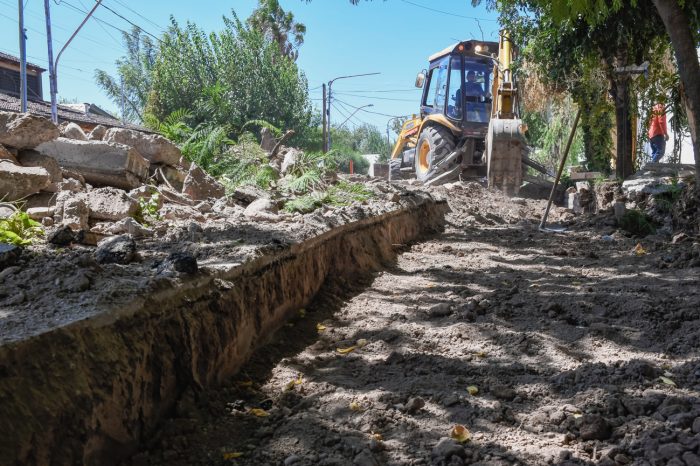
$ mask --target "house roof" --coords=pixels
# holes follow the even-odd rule
[[[9,54],[0,51],[0,61],[7,61],[15,63],[20,64],[20,60],[19,58]],[[27,66],[31,68],[34,68],[36,71],[43,72],[47,70],[38,65],[28,62],[27,61]]]
[[[102,125],[109,128],[114,127],[118,127],[136,130],[138,131],[152,133],[153,131],[140,126],[128,123],[123,123],[116,118],[105,116],[106,112],[100,109],[100,113],[93,112],[91,104],[84,104],[84,111],[62,105],[58,105],[58,116],[59,122],[66,121],[94,125]],[[51,106],[50,102],[39,100],[27,100],[27,110],[31,113],[51,118]],[[21,103],[19,98],[0,92],[0,111],[20,112]]]

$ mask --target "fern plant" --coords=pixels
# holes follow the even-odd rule
[[[12,244],[18,246],[23,246],[30,245],[37,238],[44,235],[44,231],[41,224],[31,219],[26,212],[17,209],[11,216],[0,221],[0,242]]]

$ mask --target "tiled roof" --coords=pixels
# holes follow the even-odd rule
[[[20,63],[20,59],[19,58],[9,54],[0,51],[0,60],[6,60],[18,63],[19,64]],[[32,67],[39,70],[43,72],[47,70],[38,65],[28,62],[27,61],[27,66]]]
[[[152,133],[153,131],[140,126],[128,123],[124,124],[118,119],[92,113],[87,113],[62,105],[58,105],[58,116],[59,122],[68,121],[72,122],[96,125],[102,125],[109,128],[114,127],[120,127],[145,132]],[[51,106],[50,102],[35,100],[28,100],[27,105],[27,109],[31,113],[51,118]],[[0,92],[0,111],[20,112],[21,104],[20,99]]]

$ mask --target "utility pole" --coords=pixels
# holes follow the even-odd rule
[[[56,98],[57,94],[56,83],[56,77],[54,65],[52,41],[52,33],[50,13],[50,0],[44,0],[47,37],[49,78],[51,101],[51,118],[54,123],[57,123],[57,111]]]
[[[53,76],[49,78],[53,81],[51,88],[52,119],[55,124],[58,124],[57,115],[57,104],[56,100],[57,90],[57,73],[59,60],[62,54],[95,11],[99,7],[103,0],[96,0],[95,4],[59,52],[53,65]],[[50,19],[47,13],[47,30],[50,29]],[[48,14],[48,0],[45,0],[45,9]],[[19,0],[21,4],[23,0]],[[49,46],[49,50],[51,50],[51,46]]]
[[[121,93],[121,110],[122,124],[125,124],[125,103],[124,84],[123,77],[120,77]]]
[[[24,24],[24,7],[23,0],[18,0],[19,22],[20,62],[20,90],[21,112],[27,112],[27,82],[26,59],[26,38]]]
[[[333,82],[337,80],[358,77],[376,75],[382,74],[378,72],[370,73],[337,77],[329,81],[328,86],[328,94],[327,117],[327,123],[328,129],[327,134],[328,140],[327,144],[330,151],[332,143],[331,136],[331,116],[332,94],[332,86]]]
[[[322,150],[324,154],[328,152],[327,126],[327,97],[326,86],[325,82],[322,86],[322,91],[323,95],[322,102],[323,100],[322,109],[323,113],[322,118],[322,133],[323,137]]]

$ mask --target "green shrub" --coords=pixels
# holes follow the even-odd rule
[[[41,224],[31,219],[26,212],[17,209],[11,216],[0,221],[0,242],[12,244],[18,246],[25,246],[31,244],[37,238],[44,235],[44,231]]]

